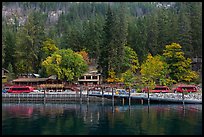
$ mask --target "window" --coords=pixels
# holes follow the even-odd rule
[[[93,79],[97,79],[97,76],[93,76]]]
[[[91,76],[86,76],[86,79],[91,79]]]

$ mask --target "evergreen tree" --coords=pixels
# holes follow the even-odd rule
[[[16,33],[12,31],[12,25],[6,25],[5,27],[4,25],[2,32],[3,30],[2,35],[3,39],[2,40],[4,48],[3,50],[2,48],[2,52],[5,53],[1,55],[3,55],[4,63],[2,64],[4,68],[7,68],[10,63],[13,67],[14,65],[16,60],[14,56],[14,54],[16,49],[15,45],[16,47]]]
[[[98,60],[99,50],[100,50],[99,48],[101,44],[102,34],[102,29],[103,21],[100,16],[97,15],[93,17],[89,20],[85,21],[84,26],[83,24],[84,30],[83,40],[84,42],[84,47],[86,48],[89,53],[90,58],[92,58]]]
[[[168,11],[165,10],[167,9],[163,9],[163,8],[159,10],[158,15],[158,30],[159,28],[158,37],[158,43],[157,54],[162,54],[162,52],[165,47],[165,45],[172,43],[170,40],[169,34],[170,36],[170,31],[168,30],[172,29],[170,27],[170,22],[169,18]]]
[[[189,10],[186,4],[187,3],[182,3],[179,11],[179,30],[178,35],[179,33],[178,38],[179,38],[178,40],[178,44],[179,42],[182,46],[183,50],[184,51],[186,56],[188,57],[192,56],[192,53],[194,53],[192,43],[192,31],[190,21],[189,12],[186,12]]]
[[[147,30],[148,30],[147,35],[148,39],[147,42],[147,46],[148,50],[153,56],[157,54],[158,52],[158,48],[161,48],[159,47],[160,45],[158,43],[158,37],[159,33],[158,30],[159,32],[158,25],[158,19],[157,15],[153,14],[151,16],[150,14],[148,21],[152,23],[148,23]]]
[[[122,72],[121,68],[122,66],[122,62],[124,55],[124,47],[127,41],[127,28],[124,15],[121,13],[124,11],[122,7],[121,10],[123,10],[119,12],[119,16],[117,16],[116,11],[111,10],[110,6],[107,12],[107,14],[104,28],[104,32],[103,43],[101,47],[101,52],[99,58],[99,65],[102,69],[102,74],[106,79],[108,75],[108,71],[112,71],[116,72],[116,76],[117,76]],[[122,18],[119,17],[122,16]]]
[[[9,72],[7,81],[8,80],[9,81],[13,79],[15,75],[13,69],[13,67],[11,63],[9,63],[7,69]]]
[[[105,25],[103,31],[104,31],[103,42],[100,48],[101,50],[99,57],[99,70],[101,71],[102,75],[104,78],[105,80],[108,76],[108,71],[112,69],[112,63],[113,63],[111,59],[114,59],[111,57],[115,56],[112,54],[116,53],[114,52],[113,37],[114,33],[113,31],[114,23],[114,19],[115,19],[112,11],[109,6],[106,16]]]
[[[170,17],[169,21],[170,20],[169,24],[170,22],[169,27],[170,25],[169,29],[170,27],[169,32],[169,42],[172,43],[173,42],[178,43],[178,39],[179,35],[178,37],[179,32],[179,28],[178,15],[177,13],[173,8],[169,14],[169,19]]]
[[[2,35],[2,68],[4,66],[5,56],[5,44],[4,35]]]
[[[39,67],[40,69],[41,57],[40,50],[45,37],[44,30],[44,23],[41,19],[42,16],[37,12],[36,12],[29,14],[28,20],[27,20],[25,25],[18,31],[17,36],[17,48],[15,54],[16,60],[17,58],[16,66],[19,73],[24,73],[33,72],[38,73]]]
[[[117,58],[114,58],[117,60],[113,61],[116,63],[115,73],[116,71],[116,76],[120,75],[123,71],[122,70],[122,65],[120,64],[123,64],[125,53],[124,47],[127,43],[127,32],[128,26],[127,21],[126,12],[125,8],[126,10],[125,4],[119,3],[119,10],[117,15],[118,17],[118,19],[116,19],[115,28],[116,29],[115,40],[116,41],[115,44],[117,46],[116,49]]]
[[[137,18],[135,26],[137,27],[135,29],[136,33],[134,37],[135,37],[134,40],[135,38],[135,43],[131,43],[129,44],[134,50],[137,54],[139,59],[139,63],[142,63],[143,62],[150,51],[148,51],[147,44],[148,39],[147,34],[148,30],[147,28],[148,24],[147,19],[146,17],[141,17]],[[131,44],[135,45],[133,47]]]
[[[202,3],[200,2],[192,2],[191,4],[190,13],[191,17],[190,15],[191,25],[190,23],[192,30],[192,44],[193,48],[192,55],[190,56],[195,57],[202,57],[202,11],[201,13],[202,9]]]

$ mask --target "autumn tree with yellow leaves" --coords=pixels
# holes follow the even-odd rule
[[[43,59],[44,58],[45,58],[49,56],[55,52],[55,51],[59,50],[54,41],[55,40],[53,40],[49,38],[47,39],[43,42],[43,44],[42,49],[41,49],[44,55]]]
[[[163,52],[163,55],[165,58],[166,63],[169,65],[168,68],[170,72],[169,71],[169,75],[176,83],[179,82],[190,82],[197,79],[198,78],[198,74],[194,71],[191,70],[191,66],[192,60],[189,58],[185,58],[184,53],[183,51],[182,53],[182,48],[180,44],[176,43],[172,43],[171,45],[166,45],[166,46]]]
[[[86,62],[81,55],[75,52],[70,49],[64,50],[66,49],[60,49],[62,50],[58,50],[52,54],[53,55],[47,57],[42,63],[42,66],[46,69],[46,73],[49,75],[57,75],[58,79],[62,79],[66,81],[70,81],[75,80],[79,77],[85,72],[87,71],[88,67],[87,63]]]
[[[147,85],[149,89],[153,89],[154,88],[156,84],[162,85],[166,85],[168,84],[167,77],[168,72],[167,67],[168,66],[166,62],[161,59],[163,58],[159,55],[154,56],[154,57],[149,53],[146,60],[141,66],[141,71],[140,69],[141,76],[143,87],[147,87]]]

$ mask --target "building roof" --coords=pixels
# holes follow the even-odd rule
[[[83,74],[83,76],[87,75],[85,76],[89,75],[91,76],[102,75],[99,73],[97,73],[97,71],[90,71],[88,72]]]
[[[45,81],[51,78],[19,78],[12,81],[15,82],[38,82]]]

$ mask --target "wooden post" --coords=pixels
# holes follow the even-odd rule
[[[89,103],[89,90],[87,86],[86,90],[87,88],[87,103]]]
[[[112,101],[112,113],[114,113],[114,101]]]
[[[148,113],[149,115],[149,110],[150,104],[148,102]]]
[[[182,90],[183,92],[182,91],[182,96],[183,106],[184,104],[184,91],[186,90]]]
[[[46,96],[45,91],[44,89],[44,96],[43,101],[45,105],[46,100]]]
[[[141,104],[143,104],[143,99],[141,99]]]
[[[104,103],[104,91],[103,86],[101,86],[102,94],[102,103]]]
[[[114,113],[114,91],[113,86],[111,86],[112,90],[112,113]],[[111,83],[111,85],[112,85],[112,84]]]
[[[112,101],[114,104],[114,91],[112,86]]]
[[[124,106],[124,96],[122,99],[122,103]]]
[[[131,97],[130,96],[131,88],[129,86],[129,98],[128,96],[129,100],[129,107],[131,104]]]
[[[20,103],[20,98],[18,93],[18,103]]]
[[[148,94],[148,105],[150,103],[149,92],[149,88],[147,86]]]
[[[78,93],[76,89],[75,92],[76,90],[75,95],[75,102],[77,100],[76,97],[77,99]],[[81,90],[81,85],[80,88]]]
[[[80,87],[80,104],[82,101],[82,87]]]

